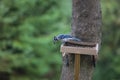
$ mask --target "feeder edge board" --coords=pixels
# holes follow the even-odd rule
[[[68,53],[79,54],[92,55],[99,55],[97,54],[98,50],[97,52],[96,47],[74,47],[61,45],[61,47],[60,51],[63,53]]]

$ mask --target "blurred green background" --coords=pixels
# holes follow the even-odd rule
[[[71,7],[72,1],[70,0],[17,0],[0,0],[0,80],[8,80],[7,77],[11,80],[59,80],[60,76],[62,63],[61,54],[59,51],[59,44],[55,45],[53,44],[52,40],[53,36],[62,33],[70,33],[71,29],[71,23],[72,5]],[[99,60],[93,77],[93,80],[120,80],[120,0],[101,0],[102,12],[102,19],[103,23],[102,30],[103,35],[102,38],[102,47],[101,47]]]

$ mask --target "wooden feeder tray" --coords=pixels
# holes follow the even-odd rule
[[[78,54],[91,55],[98,55],[98,44],[96,43],[82,42],[71,41],[67,41],[66,43],[61,45],[61,47],[60,51],[63,53],[67,53]]]

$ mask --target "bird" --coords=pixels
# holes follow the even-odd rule
[[[68,41],[81,41],[81,40],[71,35],[67,34],[60,34],[56,36],[54,36],[53,41],[55,45],[55,42],[59,41],[63,43],[61,44],[63,44]],[[65,62],[66,66],[69,66],[69,61],[68,54],[63,55],[66,56],[66,61]]]
[[[82,41],[80,39],[68,34],[59,34],[58,36],[54,36],[54,40],[53,38],[54,43],[58,41],[62,42],[63,43],[67,42],[68,41]]]

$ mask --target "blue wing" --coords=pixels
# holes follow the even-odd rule
[[[68,34],[64,35],[66,34],[60,34],[60,36],[59,34],[57,38],[60,39],[68,38],[72,38],[72,36],[70,35],[66,35]]]

